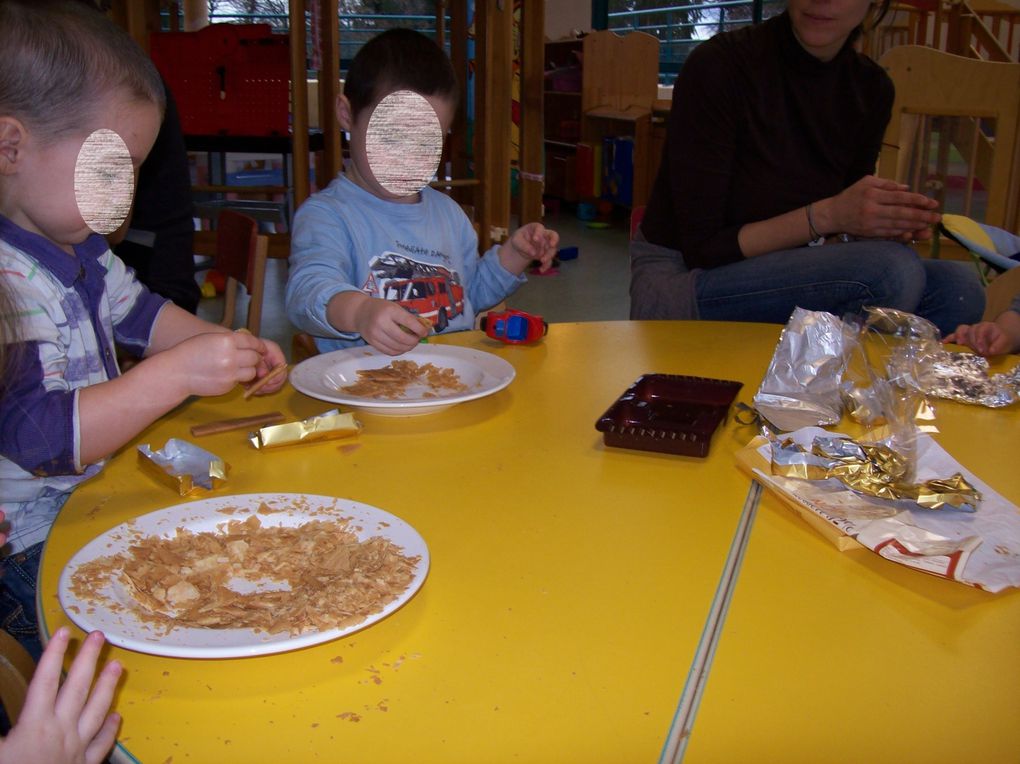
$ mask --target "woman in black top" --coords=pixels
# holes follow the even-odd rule
[[[935,201],[872,175],[893,104],[894,86],[883,69],[853,48],[870,7],[867,0],[790,0],[786,12],[761,24],[718,35],[693,50],[675,84],[666,147],[646,213],[632,247],[631,317],[786,322],[795,306],[843,315],[876,304],[926,316],[945,333],[980,319],[985,298],[974,268],[966,263],[922,259],[905,243],[930,237],[930,226],[939,220]]]

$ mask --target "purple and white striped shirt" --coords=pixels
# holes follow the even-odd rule
[[[0,399],[0,507],[9,519],[9,551],[14,553],[45,539],[58,511],[74,486],[98,473],[104,463],[82,465],[77,390],[118,376],[115,342],[140,355],[147,349],[156,319],[166,300],[149,292],[109,249],[106,239],[95,234],[74,247],[74,257],[40,235],[26,231],[0,215],[0,270],[17,309],[16,316],[3,316],[0,320],[17,323],[18,345],[10,347],[5,394]]]

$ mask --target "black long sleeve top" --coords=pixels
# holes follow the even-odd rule
[[[689,56],[675,84],[664,153],[641,228],[647,241],[680,251],[688,268],[709,268],[744,259],[736,236],[743,225],[775,216],[835,194],[874,170],[894,98],[893,82],[879,65],[855,51],[849,41],[831,61],[823,62],[809,54],[797,41],[786,12],[761,24],[718,35],[697,47]]]

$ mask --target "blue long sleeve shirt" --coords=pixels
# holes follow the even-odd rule
[[[472,329],[477,312],[493,306],[527,280],[504,269],[498,258],[498,244],[479,258],[477,238],[471,223],[455,201],[431,188],[424,188],[419,201],[410,205],[379,199],[340,174],[327,188],[311,196],[295,214],[291,240],[290,273],[286,293],[287,313],[291,323],[314,336],[320,352],[365,344],[360,334],[337,331],[327,320],[326,308],[333,295],[348,291],[361,291],[370,296],[394,301],[431,322],[437,332]]]

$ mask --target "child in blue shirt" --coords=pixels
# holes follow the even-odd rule
[[[353,60],[335,111],[341,127],[350,133],[350,158],[343,171],[327,188],[309,198],[295,214],[286,300],[288,316],[295,325],[314,336],[320,352],[367,343],[390,356],[409,351],[432,330],[439,332],[472,329],[476,313],[498,303],[525,281],[523,271],[535,259],[545,271],[555,255],[558,235],[535,222],[517,229],[504,245],[494,247],[478,258],[476,232],[456,201],[426,185],[436,172],[443,139],[452,121],[458,94],[457,78],[447,57],[431,39],[409,29],[392,29],[367,42]]]
[[[277,344],[205,322],[146,290],[112,252],[102,235],[117,229],[129,212],[137,171],[156,138],[165,106],[163,84],[150,60],[125,33],[88,5],[72,0],[0,0],[0,272],[15,312],[2,315],[6,359],[0,396],[0,509],[9,524],[0,535],[4,555],[0,561],[0,623],[38,657],[35,616],[35,588],[41,547],[55,516],[73,488],[102,469],[104,459],[190,395],[218,395],[264,374],[285,359]],[[121,375],[114,346],[119,344],[145,359]],[[284,383],[282,379],[262,389],[272,393]]]

